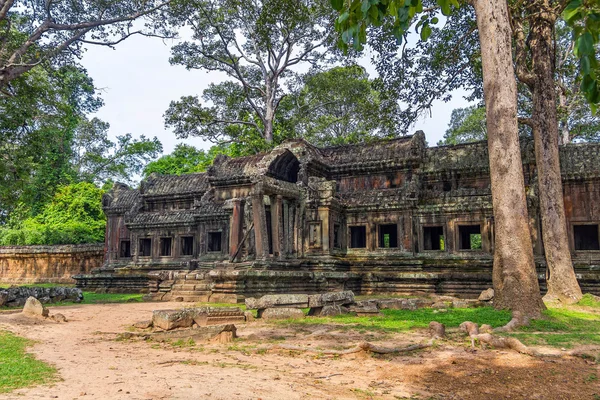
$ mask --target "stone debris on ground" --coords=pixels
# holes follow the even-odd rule
[[[155,328],[159,328],[167,331],[179,328],[188,328],[195,324],[199,326],[218,325],[245,322],[246,318],[243,311],[238,307],[197,307],[193,308],[188,308],[168,310],[154,310],[152,323]]]
[[[9,307],[19,307],[24,306],[28,298],[33,297],[37,299],[44,304],[48,304],[66,301],[71,302],[78,303],[83,300],[83,294],[80,288],[63,287],[59,286],[46,288],[42,287],[37,287],[15,286],[5,289],[0,289],[0,307],[4,306]]]
[[[34,297],[29,297],[26,301],[25,305],[24,305],[22,313],[27,316],[38,317],[43,317],[45,318],[49,316],[49,311],[39,300]]]
[[[299,308],[285,308],[279,307],[275,308],[259,309],[259,317],[266,320],[283,319],[300,319],[305,317],[304,312]]]
[[[478,298],[479,301],[486,302],[492,301],[494,297],[494,290],[493,288],[489,288],[483,291],[482,291]]]

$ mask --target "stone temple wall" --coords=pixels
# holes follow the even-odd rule
[[[93,269],[101,266],[104,258],[104,244],[89,244],[83,245],[35,246],[22,246],[0,247],[0,284],[60,283],[75,283],[71,276],[77,274],[88,273]]]

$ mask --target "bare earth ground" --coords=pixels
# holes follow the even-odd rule
[[[137,340],[116,341],[116,333],[127,331],[131,323],[151,318],[151,310],[181,307],[186,303],[129,303],[110,305],[83,305],[50,309],[52,313],[61,312],[70,322],[62,323],[27,319],[18,314],[0,314],[0,327],[38,342],[30,350],[40,359],[56,366],[62,380],[50,386],[24,389],[0,396],[0,399],[190,399],[404,399],[600,399],[600,369],[597,364],[578,358],[535,358],[510,351],[478,350],[445,344],[404,355],[376,356],[362,353],[340,356],[330,356],[284,350],[259,350],[269,344],[281,343],[330,349],[350,347],[364,340],[390,347],[406,345],[425,339],[425,332],[393,335],[364,334],[330,325],[312,326],[294,330],[261,322],[237,325],[239,339],[232,343],[199,343],[193,347],[180,347]]]

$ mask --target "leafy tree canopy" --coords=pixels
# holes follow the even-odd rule
[[[91,183],[81,182],[76,184],[64,186],[58,189],[51,201],[45,205],[37,216],[27,218],[21,221],[13,219],[12,224],[6,227],[0,228],[0,245],[34,245],[44,244],[48,245],[61,244],[95,243],[104,241],[105,225],[105,218],[101,205],[101,198],[104,192]]]

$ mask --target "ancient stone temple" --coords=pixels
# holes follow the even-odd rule
[[[453,146],[428,147],[421,131],[412,136],[358,145],[318,148],[302,140],[287,141],[267,153],[238,158],[218,157],[208,172],[179,176],[153,175],[141,183],[139,190],[117,184],[102,200],[108,218],[104,266],[91,274],[75,276],[80,287],[110,291],[145,290],[158,299],[181,298],[185,300],[238,301],[246,297],[278,292],[305,293],[347,289],[359,294],[378,293],[410,293],[418,290],[473,296],[491,285],[492,256],[494,249],[494,219],[492,211],[487,145],[483,142]],[[572,144],[561,149],[565,202],[571,246],[577,274],[584,291],[600,294],[600,144]],[[522,152],[530,215],[530,224],[542,286],[545,272],[537,197],[537,177],[532,142],[522,141]]]

